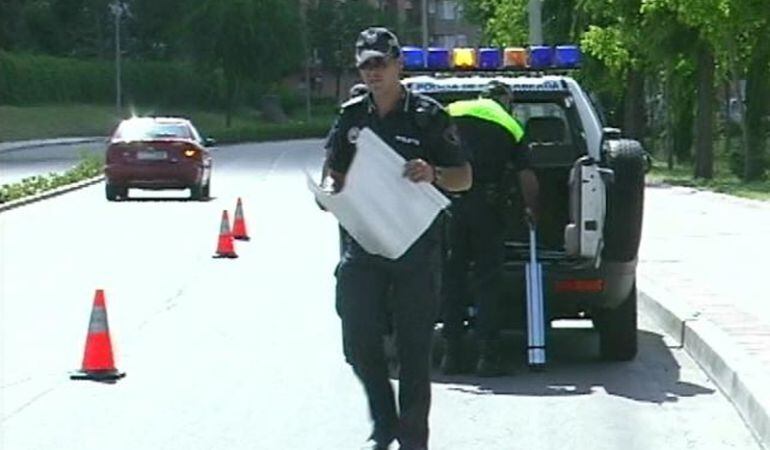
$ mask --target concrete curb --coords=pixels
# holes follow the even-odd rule
[[[23,141],[4,143],[0,142],[0,154],[7,153],[29,149],[57,145],[73,145],[103,141],[107,139],[106,137],[83,137],[81,138],[67,138],[44,140],[37,140]]]
[[[98,176],[60,187],[55,189],[30,196],[11,201],[7,203],[0,203],[0,213],[6,211],[64,194],[76,190],[81,189],[100,182],[104,180],[104,175],[100,175]]]
[[[696,310],[686,306],[658,287],[645,285],[639,297],[640,307],[646,310],[660,324],[664,331],[675,339],[701,367],[730,400],[761,446],[766,449],[770,449],[770,388],[766,371],[748,357],[745,352],[736,345],[730,337],[708,320],[700,319]]]

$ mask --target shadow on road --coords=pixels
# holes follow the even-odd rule
[[[210,197],[205,199],[195,200],[188,197],[127,197],[119,200],[119,202],[135,202],[139,203],[146,202],[187,202],[202,203],[210,202],[217,199],[214,197]]]
[[[654,403],[675,402],[680,398],[715,393],[713,389],[681,380],[679,364],[660,334],[639,330],[639,355],[631,362],[606,362],[599,359],[597,334],[592,329],[554,329],[549,337],[548,365],[545,371],[532,373],[527,366],[524,352],[526,336],[521,333],[505,334],[503,344],[508,375],[492,378],[482,378],[471,375],[445,376],[436,368],[431,379],[435,383],[452,385],[448,389],[475,395],[566,396],[589,395],[601,390],[609,394],[637,401]],[[475,359],[474,346],[471,341],[466,352],[466,367],[472,369]],[[436,361],[441,353],[440,337],[437,337]]]

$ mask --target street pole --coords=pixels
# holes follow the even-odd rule
[[[427,50],[428,44],[428,6],[427,4],[428,0],[421,0],[421,19],[422,41],[422,47]]]
[[[542,8],[543,0],[529,0],[528,8],[529,24],[529,45],[543,45],[542,20]]]
[[[115,56],[116,78],[116,108],[118,117],[122,117],[122,93],[121,70],[121,55],[120,32],[120,21],[125,5],[119,0],[117,0],[109,5],[111,11],[115,17]]]
[[[303,28],[302,37],[304,50],[305,74],[304,72],[305,82],[305,99],[306,119],[309,123],[312,115],[311,108],[311,88],[310,73],[311,57],[312,53],[309,47],[308,30],[308,21],[307,14],[308,4],[305,2],[301,9],[301,16]]]

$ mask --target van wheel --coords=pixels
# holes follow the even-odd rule
[[[606,165],[614,171],[614,181],[608,185],[607,200],[607,214],[604,229],[604,237],[603,258],[612,261],[625,262],[633,260],[637,257],[641,237],[643,212],[645,167],[646,163],[644,150],[639,142],[633,140],[621,139],[609,141],[610,150],[605,154]]]
[[[612,361],[628,361],[633,359],[638,351],[637,320],[637,290],[635,284],[626,299],[618,307],[611,309],[602,309],[594,312],[594,323],[599,333],[601,359]]]

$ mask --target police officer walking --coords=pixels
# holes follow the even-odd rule
[[[465,317],[467,294],[471,290],[477,306],[476,329],[479,340],[479,357],[475,373],[480,376],[497,376],[503,373],[499,348],[500,310],[503,294],[503,279],[505,218],[503,208],[506,198],[506,166],[512,165],[518,172],[518,179],[529,220],[534,220],[537,207],[538,184],[535,174],[529,167],[528,149],[523,139],[523,129],[508,112],[513,99],[513,93],[507,85],[498,81],[492,81],[479,99],[453,102],[447,108],[458,128],[462,144],[473,160],[474,183],[470,191],[453,200],[450,233],[451,250],[445,270],[444,309],[444,335],[446,342],[446,351],[442,359],[441,370],[446,374],[462,373],[464,368],[462,350],[463,322]],[[473,290],[468,287],[468,272],[470,260],[474,262],[475,284]]]
[[[366,390],[374,430],[366,448],[385,450],[397,439],[402,450],[425,450],[428,445],[428,417],[430,405],[430,353],[433,327],[437,312],[440,276],[440,227],[436,221],[400,258],[393,260],[367,253],[351,236],[345,246],[337,272],[338,308],[342,321],[344,353]],[[360,130],[367,126],[406,160],[403,174],[406,182],[432,183],[447,191],[467,190],[471,184],[471,168],[459,146],[447,114],[439,104],[426,97],[410,92],[399,82],[403,64],[400,47],[396,36],[386,28],[373,27],[361,32],[355,46],[356,64],[369,93],[345,102],[331,135],[326,165],[336,191],[344,188],[345,176],[355,152],[355,142]],[[391,320],[396,337],[398,358],[400,363],[398,410],[388,373],[383,340]]]

